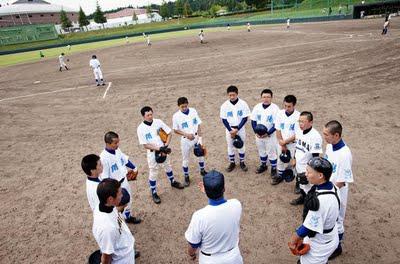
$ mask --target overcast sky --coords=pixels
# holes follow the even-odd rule
[[[155,3],[160,4],[163,0],[98,0],[102,10],[106,10],[113,9],[119,7],[124,7],[129,5],[136,6],[140,6],[147,5],[151,3]],[[55,4],[78,8],[81,6],[87,15],[91,13],[95,10],[96,4],[96,0],[43,0]],[[12,3],[17,0],[0,0],[0,4]]]

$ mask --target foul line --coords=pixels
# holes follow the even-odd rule
[[[86,86],[81,86],[77,87],[62,89],[53,91],[43,92],[31,94],[20,96],[6,98],[0,99],[0,102],[5,101],[13,100],[18,99],[32,97],[40,95],[44,95],[49,94],[61,92],[70,91],[85,88],[90,86],[84,85]]]
[[[112,82],[109,82],[108,86],[104,93],[103,98],[104,100],[106,96],[108,91],[112,84]]]

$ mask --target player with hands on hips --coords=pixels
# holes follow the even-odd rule
[[[202,181],[199,185],[201,190],[208,198],[208,205],[197,211],[193,214],[188,228],[185,233],[185,237],[188,243],[188,254],[192,260],[196,259],[198,250],[199,260],[199,264],[242,264],[243,262],[239,247],[239,240],[240,224],[242,209],[241,203],[236,199],[225,200],[224,196],[225,188],[224,175],[218,171],[212,170],[205,175]]]
[[[268,169],[267,164],[268,158],[271,165],[271,176],[273,180],[277,175],[277,142],[276,135],[275,122],[279,108],[276,104],[272,103],[273,94],[270,89],[264,89],[261,93],[261,102],[254,107],[251,114],[251,123],[253,130],[255,134],[256,143],[260,160],[261,165],[257,168],[256,173],[259,174],[264,172]]]
[[[102,85],[104,86],[105,84],[103,78],[102,69],[101,71],[100,65],[101,67],[99,60],[98,60],[96,55],[92,55],[92,59],[90,60],[89,64],[93,71],[95,78],[97,87],[98,86]]]
[[[141,122],[137,129],[137,133],[139,142],[147,151],[147,159],[149,170],[149,184],[153,201],[157,204],[162,203],[156,188],[157,182],[157,178],[159,167],[163,167],[172,187],[179,189],[183,189],[184,187],[181,183],[175,180],[172,168],[170,164],[169,157],[171,150],[168,146],[170,143],[172,135],[172,130],[162,120],[153,118],[153,111],[151,107],[146,106],[141,109],[141,114],[143,118],[143,122]],[[160,136],[161,131],[166,134],[167,138],[163,141]]]
[[[297,102],[297,98],[293,95],[286,95],[283,101],[283,109],[279,110],[275,124],[276,124],[276,135],[278,142],[278,157],[283,153],[290,152],[290,157],[295,157],[295,129],[298,125],[300,114],[295,108]],[[283,179],[283,174],[287,169],[291,169],[291,163],[285,163],[279,158],[278,159],[277,165],[278,171],[278,175],[272,183],[274,185],[279,184]]]
[[[181,136],[182,167],[185,179],[184,186],[187,187],[190,185],[189,170],[189,162],[190,152],[196,147],[203,147],[200,145],[203,145],[202,138],[201,124],[202,122],[195,108],[188,107],[189,103],[187,97],[179,97],[177,103],[179,109],[173,116],[172,120],[173,124],[173,129],[175,133]],[[204,154],[198,157],[198,162],[201,176],[203,176],[206,174],[205,167],[205,159]]]
[[[297,263],[304,264],[308,264],[327,263],[329,257],[337,247],[339,243],[338,233],[336,221],[339,215],[340,205],[340,197],[338,189],[333,183],[329,181],[333,170],[331,163],[326,159],[318,157],[314,157],[307,162],[306,172],[306,176],[308,180],[313,186],[307,195],[304,205],[303,216],[303,223],[292,235],[288,244],[293,254],[301,256]]]
[[[245,140],[246,136],[245,125],[250,115],[250,110],[248,104],[243,100],[238,97],[238,88],[232,85],[227,88],[227,94],[229,99],[223,103],[220,109],[220,117],[226,130],[226,136],[228,155],[229,161],[229,165],[226,171],[229,172],[233,171],[236,166],[235,161],[235,155],[234,146],[237,147],[240,161],[240,167],[243,171],[247,171],[248,169],[245,163]],[[234,141],[240,141],[241,143],[238,148]]]
[[[325,154],[325,158],[330,161],[333,167],[333,172],[330,181],[338,187],[341,200],[339,216],[337,222],[338,228],[339,244],[335,252],[331,255],[329,259],[332,259],[338,256],[342,253],[342,248],[341,244],[344,234],[344,221],[347,205],[349,185],[354,182],[352,168],[352,154],[349,148],[342,138],[342,133],[343,129],[341,124],[337,120],[333,120],[325,124],[323,131],[323,136],[327,144]]]
[[[100,155],[101,162],[103,166],[103,171],[99,178],[103,179],[110,178],[121,182],[121,187],[125,189],[128,193],[130,197],[132,197],[132,193],[130,185],[127,177],[131,171],[137,173],[138,171],[137,167],[130,161],[128,156],[121,151],[119,147],[120,140],[118,134],[112,131],[110,131],[105,134],[104,139],[106,145]],[[130,200],[124,210],[123,214],[124,218],[127,223],[138,224],[141,222],[141,219],[137,217],[133,217],[131,214],[131,209],[132,201]]]

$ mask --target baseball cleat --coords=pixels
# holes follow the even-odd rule
[[[152,196],[152,200],[153,198],[154,203],[159,204],[161,203],[161,200],[157,193],[153,193]]]
[[[226,169],[227,172],[231,172],[235,169],[236,165],[234,162],[231,162],[227,168]]]
[[[241,163],[240,161],[240,169],[241,167],[242,171],[246,171],[244,172],[248,171],[248,169],[245,163],[244,162],[243,160]]]
[[[180,189],[184,189],[184,185],[183,185],[179,182],[174,180],[171,184],[172,187],[175,188]]]
[[[266,171],[267,171],[268,167],[267,165],[261,164],[257,169],[255,173],[258,174],[262,173]]]
[[[190,183],[190,179],[189,176],[186,176],[184,182],[183,186],[185,187],[189,187]]]
[[[208,172],[204,169],[200,169],[202,170],[200,172],[201,176],[205,176],[207,173]]]
[[[140,224],[142,220],[140,218],[131,216],[129,218],[125,219],[125,222],[129,224]]]

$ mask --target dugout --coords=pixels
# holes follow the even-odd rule
[[[397,0],[393,1],[389,1],[372,3],[366,4],[354,5],[353,10],[353,19],[360,19],[361,17],[361,12],[364,11],[364,16],[379,15],[380,15],[388,13],[396,13],[400,11],[400,0]]]

